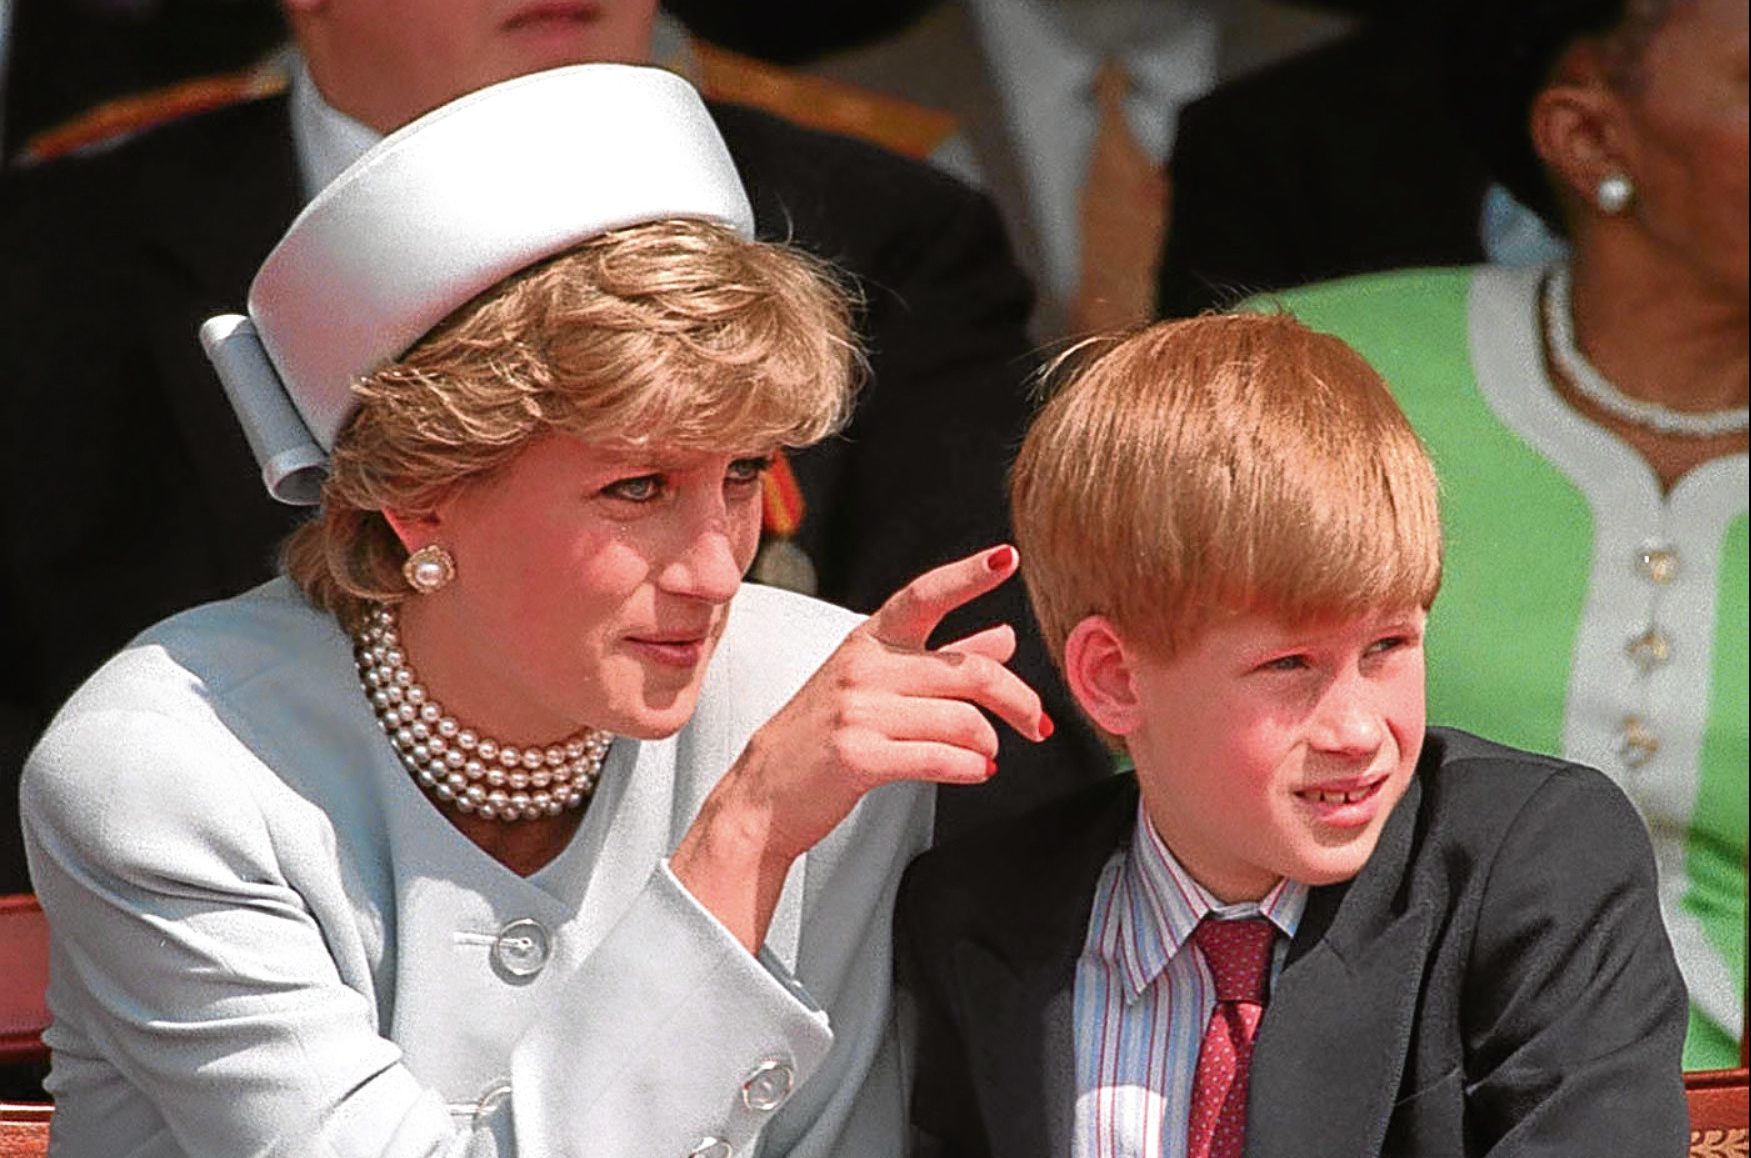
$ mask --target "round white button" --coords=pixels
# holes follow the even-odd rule
[[[516,977],[530,977],[539,973],[548,961],[551,950],[550,938],[546,929],[534,919],[525,918],[510,922],[501,929],[493,945],[492,954],[497,965],[507,973]]]
[[[795,1075],[791,1065],[776,1059],[770,1059],[761,1063],[752,1071],[742,1086],[742,1096],[744,1103],[749,1109],[765,1112],[776,1110],[787,1100],[794,1086]]]

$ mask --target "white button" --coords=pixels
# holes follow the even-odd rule
[[[727,1142],[715,1137],[706,1137],[699,1142],[688,1154],[687,1158],[733,1158],[733,1149]]]
[[[540,923],[532,919],[526,918],[510,922],[501,929],[493,945],[492,952],[495,962],[507,973],[516,977],[531,977],[539,973],[547,963],[551,950],[549,933]]]
[[[769,1059],[759,1064],[750,1074],[742,1086],[742,1096],[744,1103],[749,1109],[765,1112],[776,1110],[787,1100],[793,1090],[795,1077],[793,1068],[785,1062],[777,1059]]]

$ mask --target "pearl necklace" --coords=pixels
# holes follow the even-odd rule
[[[592,795],[613,735],[589,728],[555,745],[522,749],[487,738],[448,715],[417,680],[400,645],[395,609],[381,604],[373,608],[353,638],[362,689],[370,700],[379,722],[417,782],[441,802],[486,819],[508,822],[557,816],[564,810],[581,808]]]
[[[1543,296],[1543,316],[1553,358],[1575,390],[1608,413],[1627,422],[1663,434],[1689,438],[1705,438],[1744,432],[1751,426],[1751,408],[1745,407],[1706,412],[1680,411],[1625,394],[1601,374],[1579,350],[1574,337],[1570,271],[1565,264],[1553,268]]]

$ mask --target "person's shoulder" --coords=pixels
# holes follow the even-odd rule
[[[259,693],[275,700],[289,717],[306,717],[305,705],[290,701],[302,686],[317,692],[308,667],[312,653],[345,646],[332,620],[312,609],[283,578],[240,596],[192,609],[151,627],[100,668],[62,707],[25,763],[22,797],[27,824],[43,839],[57,840],[118,864],[131,857],[152,858],[157,841],[204,840],[213,847],[240,847],[262,831],[259,793],[264,779],[246,771],[261,765],[240,725],[251,709],[233,704]]]
[[[239,596],[204,604],[172,616],[144,630],[104,664],[68,699],[44,737],[47,746],[69,734],[86,734],[81,721],[97,718],[113,721],[150,717],[206,722],[213,705],[272,673],[301,667],[315,653],[328,654],[345,645],[345,636],[332,618],[312,607],[289,581],[280,577]]]
[[[993,822],[930,849],[915,860],[906,873],[901,902],[912,920],[924,925],[967,917],[1001,927],[1038,918],[1030,908],[1070,876],[1093,878],[1090,869],[1098,869],[1126,837],[1135,821],[1139,791],[1134,774],[1114,774],[1014,817]]]
[[[933,165],[856,138],[808,128],[757,108],[713,101],[708,105],[742,176],[763,231],[785,239],[793,230],[803,244],[827,244],[836,255],[871,250],[887,235],[909,229],[941,228],[943,221],[963,217],[996,222],[995,209],[982,193]]]
[[[169,121],[111,141],[100,141],[55,158],[11,169],[0,184],[0,241],[13,268],[22,270],[32,254],[41,251],[47,264],[79,265],[81,251],[95,255],[91,260],[114,261],[110,248],[126,242],[151,216],[203,219],[211,215],[249,212],[263,182],[296,175],[287,102],[281,95],[244,101]]]
[[[1365,315],[1370,311],[1398,311],[1449,307],[1463,302],[1481,267],[1444,266],[1407,268],[1362,274],[1266,293],[1248,301],[1244,308],[1256,310],[1282,309],[1299,317]]]
[[[248,142],[290,142],[289,102],[283,94],[271,94],[238,101],[157,122],[136,131],[118,131],[114,136],[99,136],[39,161],[28,161],[8,174],[8,182],[23,190],[50,189],[59,191],[101,185],[121,179],[132,181],[159,171],[186,170],[196,175],[218,171],[232,163],[240,146]]]
[[[775,701],[769,706],[774,710],[811,676],[864,617],[829,602],[774,587],[745,581],[731,604],[728,620],[708,670],[708,687],[731,693],[738,702]]]
[[[1566,853],[1647,852],[1647,836],[1638,815],[1622,789],[1598,770],[1560,758],[1515,749],[1457,729],[1430,727],[1417,773],[1422,785],[1422,818],[1428,841],[1443,848],[1442,857],[1467,849],[1486,862],[1530,833],[1539,833],[1536,852],[1554,862]]]

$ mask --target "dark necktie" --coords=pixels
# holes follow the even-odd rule
[[[1263,917],[1220,922],[1206,917],[1194,931],[1193,938],[1215,981],[1217,1000],[1203,1038],[1195,1074],[1188,1124],[1187,1158],[1240,1158],[1244,1151],[1248,1079],[1255,1035],[1265,1007],[1275,927]]]

